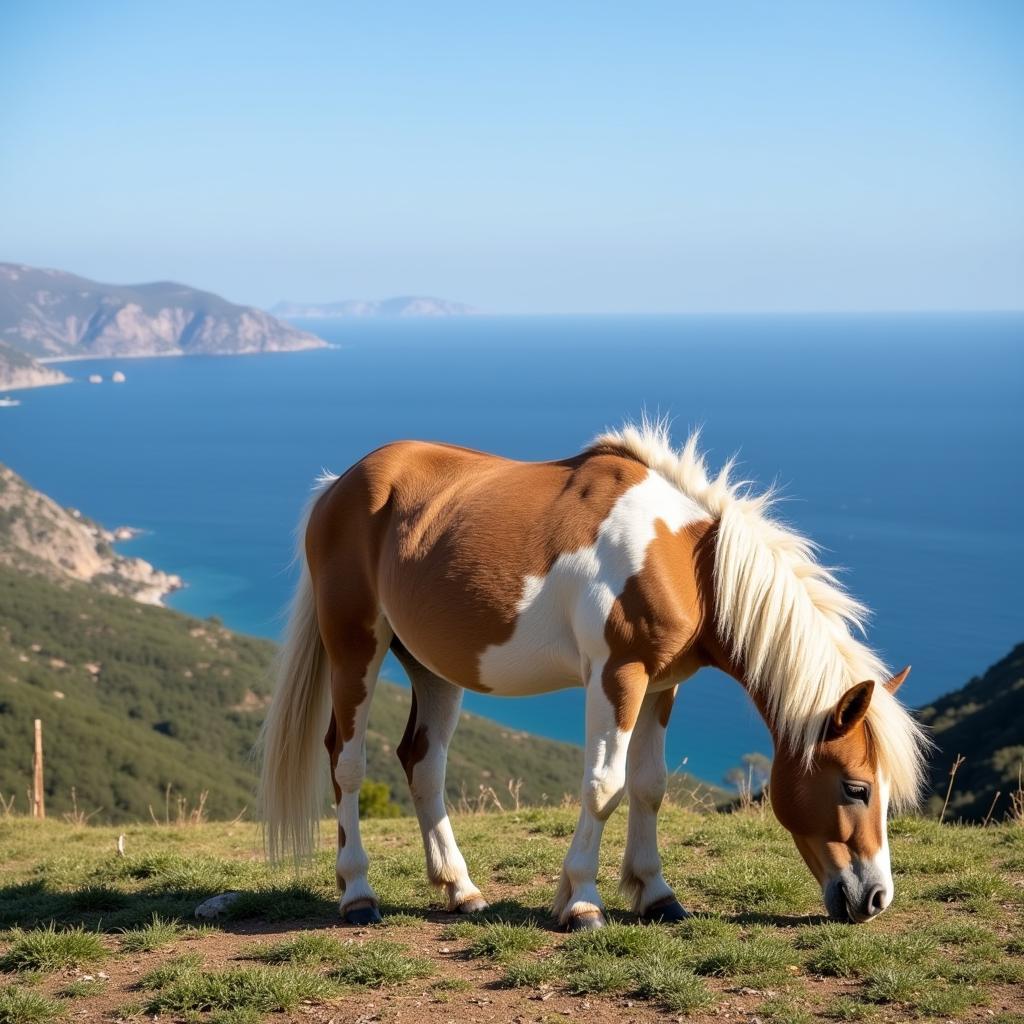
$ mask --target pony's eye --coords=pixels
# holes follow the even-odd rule
[[[869,784],[864,782],[852,780],[844,780],[842,784],[844,793],[847,799],[868,805],[870,798],[871,788]]]

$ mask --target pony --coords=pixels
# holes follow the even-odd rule
[[[552,908],[567,930],[598,928],[606,922],[596,880],[603,825],[626,794],[629,817],[620,886],[643,921],[673,921],[688,914],[663,876],[656,818],[666,790],[665,735],[678,686],[703,666],[719,667],[743,685],[772,734],[771,806],[819,884],[829,916],[861,923],[884,911],[894,896],[886,829],[889,809],[913,806],[920,787],[927,739],[895,696],[910,667],[892,676],[861,637],[867,612],[817,559],[814,544],[772,517],[773,498],[730,480],[731,464],[710,477],[695,435],[675,450],[664,425],[640,424],[603,434],[576,456],[552,462],[522,462],[447,444],[406,441],[381,446],[338,477],[326,476],[311,503],[302,532],[302,568],[263,738],[261,803],[269,857],[311,852],[323,803],[320,737],[325,737],[337,812],[337,876],[342,921],[360,926],[381,920],[360,832],[358,797],[364,776],[367,721],[378,673],[387,650],[393,651],[412,682],[411,711],[397,754],[406,773],[425,848],[427,876],[453,912],[471,914],[488,907],[457,845],[445,802],[445,764],[465,689],[507,697],[585,687],[585,758],[578,824],[567,852]]]

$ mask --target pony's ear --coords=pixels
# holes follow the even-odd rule
[[[894,695],[899,688],[904,682],[908,676],[912,667],[908,664],[905,668],[895,675],[883,685],[889,693]]]
[[[831,715],[825,739],[837,739],[848,734],[852,730],[864,719],[870,705],[875,684],[871,679],[851,687],[838,701]]]

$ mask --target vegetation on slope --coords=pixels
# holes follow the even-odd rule
[[[965,759],[957,770],[947,815],[971,820],[982,820],[992,808],[996,793],[1000,794],[993,813],[996,818],[1002,818],[1010,808],[1011,794],[1017,791],[1024,766],[1024,644],[1019,644],[1004,658],[960,689],[940,698],[921,711],[921,718],[931,729],[938,748],[932,759],[932,810],[940,806],[948,785],[950,771],[958,755]]]
[[[602,931],[568,936],[556,930],[547,909],[576,814],[572,807],[455,816],[454,826],[472,874],[493,907],[477,920],[447,914],[426,882],[419,830],[411,818],[364,824],[372,883],[383,901],[384,925],[367,930],[339,927],[334,886],[333,825],[325,823],[321,850],[298,874],[269,868],[257,855],[258,829],[245,823],[176,827],[127,825],[124,857],[114,854],[117,829],[0,819],[0,930],[0,997],[0,1020],[19,1024],[66,1016],[127,1020],[144,1014],[208,1024],[269,1019],[414,1019],[429,1024],[455,1019],[623,1021],[757,1019],[775,1024],[833,1021],[989,1020],[997,1024],[1021,1024],[1024,1007],[1024,829],[1010,824],[982,828],[900,818],[890,828],[897,899],[882,917],[863,927],[823,922],[819,891],[787,836],[765,809],[702,817],[670,805],[663,811],[661,834],[666,877],[696,916],[677,925],[639,926],[615,891],[627,820],[621,812],[612,816],[603,845],[598,882],[613,924]],[[229,888],[243,893],[226,920],[196,929],[191,913],[200,900]]]
[[[22,804],[31,776],[32,719],[43,719],[46,745],[46,797],[50,813],[69,812],[74,788],[80,810],[100,809],[100,821],[148,820],[150,806],[163,819],[167,786],[194,806],[207,791],[206,812],[213,817],[233,817],[252,805],[256,769],[251,753],[269,694],[274,647],[270,642],[234,634],[213,621],[200,621],[163,608],[143,606],[78,583],[60,585],[0,566],[0,792]],[[579,787],[581,753],[576,747],[511,731],[478,716],[464,714],[451,751],[448,796],[456,803],[464,791],[475,799],[482,784],[493,787],[504,802],[508,780],[522,779],[522,800],[556,802]],[[368,744],[369,778],[390,784],[393,798],[402,808],[410,808],[404,775],[394,752],[405,726],[409,704],[407,689],[381,682],[374,702]]]

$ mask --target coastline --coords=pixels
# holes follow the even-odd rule
[[[144,559],[124,554],[118,549],[121,544],[129,543],[145,533],[140,527],[120,526],[113,529],[103,529],[104,539],[110,544],[118,559],[117,566],[120,570],[117,574],[120,578],[139,584],[139,589],[129,596],[139,603],[167,608],[166,598],[188,586],[185,580],[177,574],[165,572]]]
[[[44,365],[84,361],[108,361],[121,359],[190,358],[227,358],[243,356],[273,355],[305,352],[337,347],[319,338],[319,343],[302,344],[287,348],[252,349],[224,352],[190,352],[180,349],[155,352],[111,353],[94,353],[39,357],[34,357],[36,362]]]

